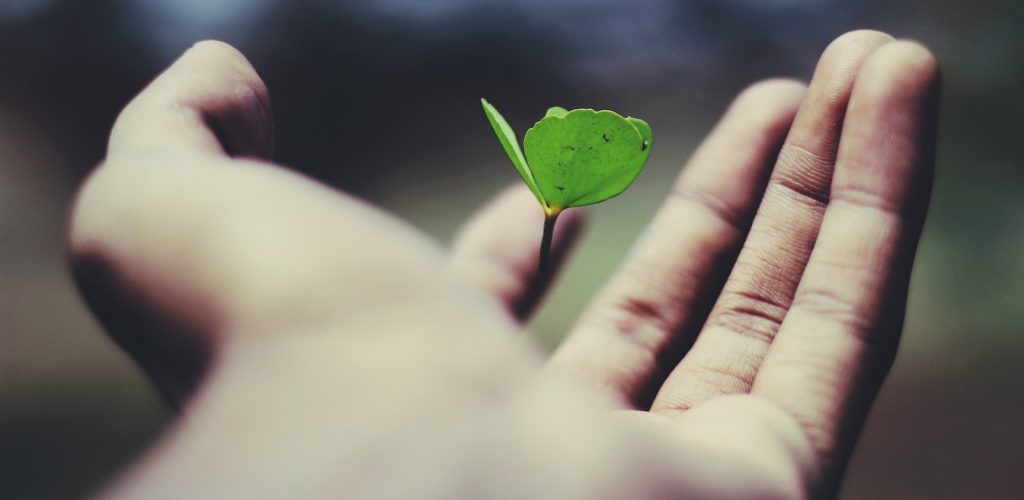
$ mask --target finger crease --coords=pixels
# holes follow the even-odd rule
[[[852,186],[843,186],[842,188],[835,190],[832,196],[832,201],[847,204],[856,207],[877,211],[882,213],[900,218],[905,216],[905,210],[896,202],[878,193],[860,187]]]
[[[798,200],[812,206],[825,207],[829,201],[829,188],[834,168],[834,160],[815,153],[803,147],[787,142],[780,151],[775,174],[770,178],[769,185],[783,188],[796,196]]]
[[[866,341],[870,340],[875,322],[852,302],[841,297],[833,291],[820,289],[801,291],[795,298],[792,308],[836,322],[841,325],[844,329]]]
[[[624,314],[625,320],[616,323],[616,330],[645,350],[658,350],[659,339],[667,338],[666,334],[652,339],[640,338],[640,333],[646,330],[643,326],[651,326],[650,330],[657,332],[668,332],[672,326],[672,321],[663,310],[663,306],[654,301],[630,297],[621,301],[615,307]]]
[[[829,195],[807,187],[802,182],[793,180],[783,176],[773,177],[769,183],[770,187],[780,190],[788,195],[788,197],[804,205],[817,209],[823,210],[829,204]]]
[[[744,291],[732,291],[722,295],[716,308],[720,312],[714,312],[707,322],[707,326],[717,326],[742,336],[763,340],[767,345],[771,343],[787,312],[788,306],[770,298],[766,294]]]

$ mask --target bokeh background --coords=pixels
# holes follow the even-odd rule
[[[757,79],[782,75],[806,79],[826,43],[848,29],[870,27],[923,41],[940,57],[945,77],[937,184],[913,282],[907,326],[900,354],[867,426],[842,492],[845,499],[1023,498],[1024,492],[1024,173],[1020,152],[1024,119],[1024,3],[1017,0],[721,0],[519,0],[291,0],[0,0],[0,498],[75,498],[97,491],[158,436],[172,417],[130,361],[103,334],[80,301],[68,277],[62,247],[64,216],[76,186],[104,154],[105,136],[119,108],[175,57],[197,40],[218,37],[246,52],[271,89],[278,133],[277,160],[394,211],[445,242],[464,218],[498,189],[518,180],[485,120],[477,99],[489,97],[521,133],[550,105],[608,108],[648,119],[656,133],[656,146],[646,170],[628,194],[592,209],[589,234],[534,327],[544,347],[555,344],[594,291],[607,278],[654,210],[686,158],[736,92]]]

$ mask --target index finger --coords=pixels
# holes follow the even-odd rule
[[[108,157],[134,152],[190,152],[219,155],[244,156],[271,159],[273,147],[273,129],[271,105],[267,88],[246,58],[230,45],[215,41],[203,41],[194,45],[131,101],[119,116],[113,128],[108,145]]]

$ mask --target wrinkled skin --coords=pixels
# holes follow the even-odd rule
[[[825,50],[809,85],[784,79],[759,82],[741,93],[690,161],[632,252],[551,358],[546,361],[521,332],[550,278],[536,275],[537,204],[525,187],[507,190],[469,222],[450,252],[373,206],[270,163],[273,135],[268,91],[242,54],[219,42],[197,43],[127,106],[112,131],[107,158],[83,185],[71,216],[69,243],[73,268],[83,294],[112,336],[133,356],[182,415],[171,430],[105,494],[125,498],[794,498],[834,496],[864,420],[897,349],[913,257],[927,206],[932,173],[939,75],[935,60],[925,48],[875,31],[843,34]],[[555,261],[564,261],[581,221],[571,210],[563,216],[555,242]]]

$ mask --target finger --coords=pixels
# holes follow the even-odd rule
[[[722,281],[751,220],[775,156],[803,95],[803,84],[778,79],[754,85],[738,97],[703,145],[699,148],[674,186],[670,195],[618,273],[599,294],[569,337],[551,359],[550,369],[567,371],[631,407],[646,408],[668,369],[674,365],[692,339]]]
[[[548,288],[561,263],[565,260],[582,229],[581,211],[569,210],[561,214],[557,222],[552,242],[552,260],[554,272],[538,273],[539,249],[543,225],[543,213],[531,192],[522,185],[507,189],[468,222],[455,241],[449,263],[455,273],[495,298],[518,320],[525,321],[534,310]]]
[[[818,240],[790,310],[754,384],[753,392],[778,403],[798,420],[827,469],[834,471],[843,465],[873,399],[893,359],[903,321],[909,277],[929,197],[934,159],[939,72],[935,58],[919,44],[902,41],[889,44],[871,56],[858,78],[846,117],[830,201]]]
[[[267,90],[245,58],[230,46],[217,42],[202,42],[195,45],[142,92],[121,112],[112,132],[105,164],[94,172],[80,192],[72,211],[69,240],[73,272],[87,302],[117,341],[134,356],[175,406],[191,393],[210,364],[217,346],[215,305],[212,295],[198,291],[204,287],[186,262],[215,233],[208,232],[194,239],[184,229],[209,227],[232,206],[227,200],[246,184],[238,181],[224,182],[213,197],[204,198],[205,186],[214,185],[225,170],[217,158],[226,154],[248,155],[270,159],[273,140],[271,113]],[[202,212],[201,223],[186,224],[190,216]],[[185,161],[176,160],[183,154],[200,154]],[[208,210],[219,203],[221,210]]]
[[[269,95],[265,85],[243,55],[227,44],[205,40],[194,45],[132,101],[120,115],[114,126],[108,146],[108,156],[137,152],[194,152],[271,159],[273,147],[273,124]]]
[[[441,251],[387,215],[355,199],[286,169],[250,161],[198,156],[184,158],[157,156],[112,160],[92,174],[80,190],[71,212],[69,243],[72,268],[83,295],[107,330],[134,356],[173,403],[180,406],[191,396],[219,361],[226,346],[246,338],[288,337],[301,325],[337,322],[341,318],[381,314],[386,305],[398,304],[399,317],[406,318],[414,311],[432,311],[448,295],[437,291],[443,259]],[[465,317],[497,313],[484,301],[462,312]]]
[[[829,194],[829,187],[843,118],[858,69],[871,53],[892,39],[887,35],[872,31],[857,31],[839,37],[823,53],[803,103],[782,149],[747,239],[725,286],[692,348],[666,380],[654,403],[654,409],[684,409],[717,395],[748,392],[758,368],[788,308],[816,238]]]

